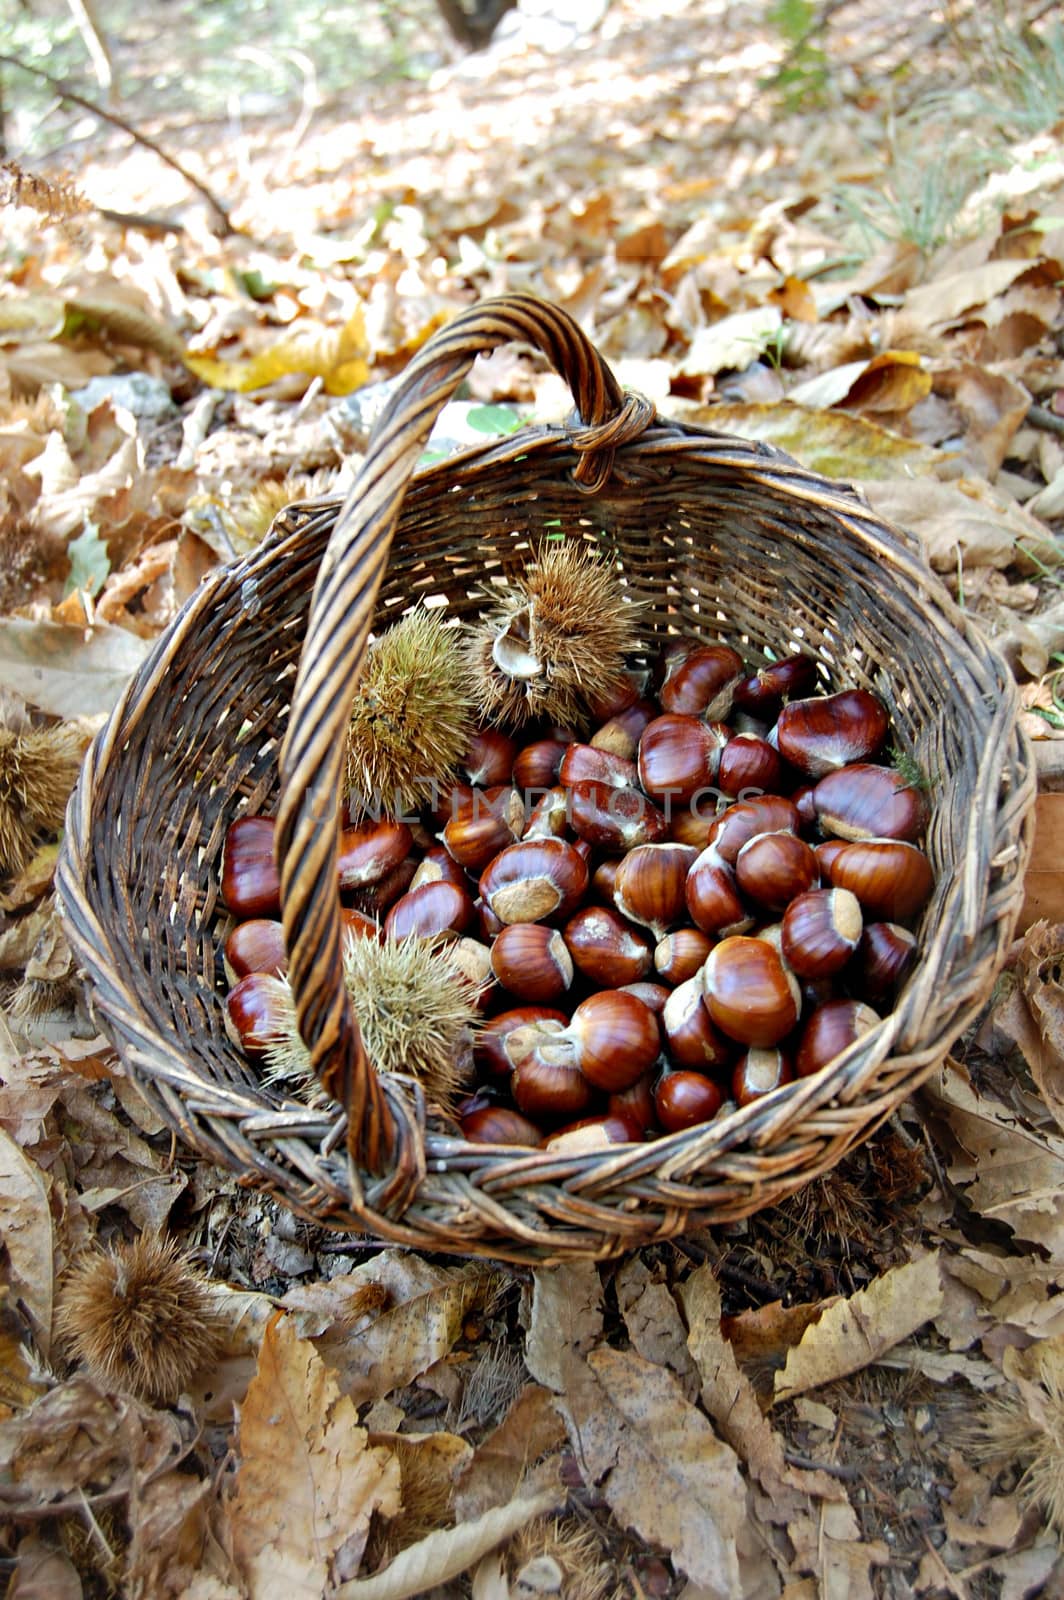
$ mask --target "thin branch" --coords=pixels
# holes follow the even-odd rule
[[[221,236],[235,235],[239,230],[231,223],[228,211],[207,186],[149,136],[140,131],[122,116],[95,103],[43,69],[29,65],[14,56],[0,52],[0,63],[5,63],[48,83],[61,98],[120,129],[135,141],[153,152],[157,157],[174,170],[205,200],[216,218]]]

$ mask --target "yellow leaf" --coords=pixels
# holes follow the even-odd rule
[[[362,311],[358,308],[340,329],[318,329],[312,334],[286,338],[245,360],[229,361],[185,352],[185,366],[210,387],[244,393],[259,389],[283,377],[303,373],[310,378],[321,377],[326,392],[331,395],[344,395],[363,385],[369,376],[369,366],[363,358],[368,348]]]

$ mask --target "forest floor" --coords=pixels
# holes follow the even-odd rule
[[[1009,660],[1047,787],[1064,732],[1064,316],[1064,37],[1033,3],[1034,36],[995,9],[842,1],[803,37],[804,7],[694,0],[615,0],[569,24],[532,5],[481,55],[450,59],[430,8],[407,7],[400,36],[360,19],[359,57],[392,65],[344,82],[345,18],[315,10],[313,41],[251,24],[242,43],[220,7],[172,6],[165,21],[129,14],[114,41],[121,116],[189,169],[199,189],[154,150],[58,99],[15,110],[11,165],[0,176],[0,1104],[0,1561],[12,1597],[456,1596],[732,1600],[1023,1600],[1064,1595],[1064,1006],[1057,874],[1042,873],[983,1014],[926,1082],[867,1143],[782,1205],[605,1263],[544,1269],[475,1265],[330,1234],[189,1152],[148,1104],[89,1012],[54,910],[56,799],[21,814],[14,745],[53,727],[79,752],[180,605],[216,565],[252,550],[283,503],[344,490],[391,384],[426,337],[478,297],[528,289],[570,310],[621,378],[667,416],[778,445],[824,476],[858,485],[876,511],[916,533],[945,587]],[[220,1337],[177,1394],[149,1389],[132,1357],[88,1369],[72,1357],[68,1282],[87,1252],[160,1231],[193,1253]],[[572,398],[539,358],[509,348],[479,363],[432,440],[439,457],[528,417],[560,422]]]

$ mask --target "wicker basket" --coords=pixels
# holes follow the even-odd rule
[[[190,1146],[313,1221],[422,1248],[523,1260],[610,1255],[771,1205],[829,1168],[879,1124],[939,1062],[986,997],[1009,943],[1022,894],[1035,781],[1009,673],[929,572],[912,538],[878,520],[852,491],[809,473],[777,450],[659,419],[645,401],[626,395],[568,315],[524,294],[488,301],[459,315],[416,356],[374,433],[361,474],[346,501],[288,507],[256,554],[210,576],[159,642],[93,746],[71,807],[57,881],[70,940],[94,986],[97,1014],[150,1103]],[[920,960],[893,1013],[828,1068],[713,1124],[610,1152],[561,1156],[465,1143],[432,1126],[406,1080],[380,1078],[351,1039],[341,973],[335,822],[347,710],[371,625],[422,597],[444,596],[452,616],[478,615],[485,575],[519,572],[539,532],[560,526],[568,537],[610,541],[627,580],[646,599],[645,648],[651,658],[671,631],[741,642],[752,663],[787,646],[816,654],[828,684],[873,688],[891,707],[896,738],[937,781],[927,844],[938,882],[920,930]],[[224,831],[239,811],[278,812],[285,923],[300,1026],[322,1080],[346,1114],[327,1115],[265,1085],[225,1036],[220,952],[229,921],[217,892]],[[579,418],[571,427],[535,427],[415,472],[434,420],[479,354],[511,339],[539,346],[570,386]]]

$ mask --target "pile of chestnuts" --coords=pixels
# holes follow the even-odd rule
[[[471,1050],[476,1075],[452,1113],[469,1141],[578,1151],[653,1137],[698,1125],[824,1067],[888,1012],[915,956],[914,922],[934,890],[932,869],[921,843],[929,811],[924,787],[889,762],[890,717],[879,699],[861,688],[825,693],[813,659],[792,654],[750,673],[730,646],[673,638],[653,675],[629,672],[596,707],[596,730],[583,741],[564,728],[533,726],[517,736],[489,726],[475,733],[460,768],[416,817],[347,820],[340,837],[339,888],[349,937],[449,943],[457,969],[477,982],[478,1021]],[[271,1036],[274,993],[286,966],[271,819],[244,815],[230,826],[223,859],[222,897],[236,921],[225,944],[229,1027],[254,1060]]]

